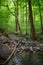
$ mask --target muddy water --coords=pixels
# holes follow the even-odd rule
[[[13,56],[13,57],[9,62],[7,65],[43,65],[43,52],[38,52],[32,53],[34,52],[24,52],[15,56]]]

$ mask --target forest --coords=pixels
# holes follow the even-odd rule
[[[43,0],[0,0],[0,65],[43,65]]]

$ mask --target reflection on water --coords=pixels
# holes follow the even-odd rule
[[[38,52],[34,53],[30,52],[23,52],[23,53],[18,55],[14,57],[13,55],[13,57],[9,62],[7,65],[43,65],[43,52]]]
[[[15,62],[16,64],[14,65],[21,65],[21,61],[20,58],[15,57]]]
[[[21,59],[18,57],[16,56],[12,58],[7,65],[23,65],[21,63]]]

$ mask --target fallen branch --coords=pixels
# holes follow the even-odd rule
[[[7,61],[6,59],[4,63],[1,62],[0,64],[3,65],[4,65],[12,58],[13,54],[15,55],[17,51],[17,48],[20,43],[20,41],[19,41],[14,48],[14,49],[7,59]],[[14,54],[14,52],[15,52],[15,53]]]

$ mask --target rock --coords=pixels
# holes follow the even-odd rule
[[[12,35],[14,34],[10,35],[9,34],[9,38],[14,41],[17,42],[22,39],[20,38],[22,37],[20,37],[16,35]]]
[[[0,29],[0,33],[4,33],[4,31],[1,27]]]
[[[25,46],[21,46],[21,49],[25,49]]]
[[[0,57],[4,59],[7,59],[10,54],[11,54],[12,50],[8,45],[4,44],[0,44]]]
[[[33,51],[32,45],[30,48],[30,51]]]
[[[2,35],[0,37],[0,44],[1,44],[8,41],[8,38],[6,36]]]

